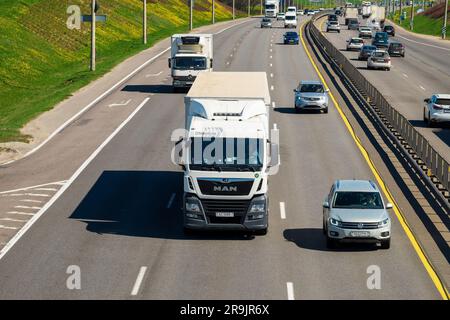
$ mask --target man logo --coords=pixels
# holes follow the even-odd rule
[[[237,192],[238,190],[237,191],[237,186],[214,186],[214,191],[219,192]]]

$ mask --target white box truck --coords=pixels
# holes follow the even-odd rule
[[[345,21],[345,25],[349,25],[348,24],[349,19],[357,19],[358,17],[358,10],[357,8],[347,7],[345,10],[345,15],[344,13]]]
[[[371,13],[371,5],[363,5],[362,8],[362,15],[363,19],[366,19],[370,17]]]
[[[171,74],[173,81],[173,87],[175,92],[178,88],[185,88],[191,86],[199,72],[204,71],[213,71],[213,34],[176,34],[171,37],[171,56],[169,59],[169,68],[171,68]]]
[[[265,5],[264,9],[265,17],[271,18],[275,18],[280,11],[279,10],[279,0],[265,0]]]
[[[297,28],[298,24],[297,14],[293,12],[287,12],[285,16],[284,24],[284,28]]]
[[[185,99],[185,129],[182,137],[176,144],[173,155],[184,171],[184,190],[183,211],[185,232],[189,232],[194,229],[237,230],[265,235],[268,227],[268,179],[270,174],[275,174],[280,163],[278,140],[278,129],[269,130],[269,120],[270,96],[266,72],[200,72]]]

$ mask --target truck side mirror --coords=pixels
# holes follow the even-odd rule
[[[271,148],[271,158],[270,160],[269,167],[275,167],[279,165],[280,163],[279,149],[279,145],[275,143],[272,143],[270,144]]]
[[[429,103],[431,101],[429,100],[431,99],[428,98],[424,99],[425,104],[426,103]]]
[[[171,58],[169,58],[168,61],[168,67],[171,68]]]
[[[393,208],[393,204],[391,203],[387,203],[386,205],[386,209],[392,209]]]

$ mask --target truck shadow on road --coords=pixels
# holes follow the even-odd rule
[[[150,93],[161,94],[165,94],[178,93],[173,90],[173,86],[171,85],[127,85],[120,91],[129,92],[133,92]],[[179,93],[183,93],[180,89]]]
[[[87,230],[98,234],[112,234],[124,236],[182,240],[187,239],[196,240],[249,240],[254,238],[241,233],[228,232],[220,233],[213,233],[203,232],[186,235],[183,231],[183,220],[181,208],[182,203],[183,173],[176,171],[104,171],[69,218],[85,222]]]
[[[288,229],[284,230],[283,235],[286,240],[295,243],[299,247],[305,249],[320,251],[338,251],[347,252],[370,251],[377,250],[376,244],[366,243],[348,243],[346,244],[340,243],[336,249],[328,249],[326,246],[326,238],[321,229],[315,228],[301,228],[297,229]]]

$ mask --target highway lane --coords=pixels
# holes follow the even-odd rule
[[[212,234],[187,236],[182,233],[180,212],[182,187],[181,183],[182,173],[170,161],[170,132],[183,125],[183,95],[168,93],[167,81],[162,84],[163,93],[156,93],[144,107],[99,154],[45,214],[0,262],[0,298],[129,298],[141,267],[147,267],[136,298],[157,299],[287,299],[287,283],[292,283],[294,296],[298,299],[323,298],[439,298],[438,294],[394,216],[393,241],[390,251],[374,250],[368,246],[345,247],[337,251],[327,252],[321,230],[321,203],[333,180],[340,178],[372,178],[371,173],[334,108],[327,114],[292,114],[293,89],[301,79],[317,78],[301,46],[279,46],[283,29],[260,30],[255,21],[215,37],[216,70],[266,71],[273,86],[272,98],[277,105],[271,114],[271,123],[277,123],[281,130],[282,167],[278,175],[272,178],[270,185],[270,229],[267,236],[247,238],[240,234]],[[380,266],[382,273],[382,290],[367,290],[367,269],[371,264]],[[81,290],[67,290],[66,285],[68,265],[78,265],[81,269]],[[135,80],[141,91],[148,92],[147,79]],[[286,219],[281,219],[280,202],[285,203]],[[131,98],[136,91],[124,90]]]
[[[404,36],[415,42],[407,41],[402,38],[396,37],[392,38],[404,44],[406,48],[406,58],[392,57],[392,69],[388,72],[373,70],[367,70],[367,62],[357,60],[358,52],[345,52],[346,40],[353,36],[358,36],[357,31],[349,30],[343,24],[344,20],[340,18],[341,28],[341,33],[324,33],[327,37],[337,48],[342,49],[343,53],[360,71],[388,100],[398,111],[402,113],[445,159],[450,162],[450,130],[446,127],[428,128],[423,119],[423,100],[435,93],[450,93],[450,51],[424,45],[437,45],[433,42],[409,35],[404,35],[405,31],[397,32],[397,36]],[[326,31],[325,18],[317,20],[316,25]],[[366,39],[365,43],[371,43],[371,39]],[[360,20],[363,26],[366,20]],[[447,49],[446,45],[442,44],[443,49]]]

